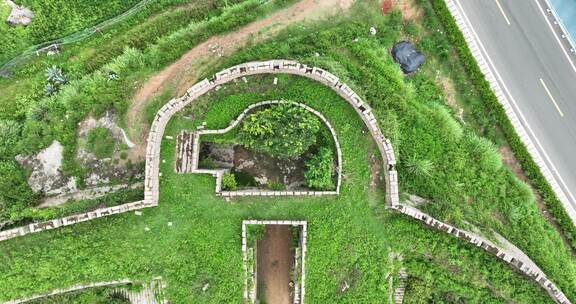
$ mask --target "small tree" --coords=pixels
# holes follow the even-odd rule
[[[312,189],[327,190],[334,190],[335,186],[333,177],[334,169],[334,160],[332,151],[326,147],[322,147],[314,156],[305,162],[306,171],[304,174],[307,186]]]
[[[0,223],[13,218],[17,218],[20,211],[27,207],[32,206],[36,204],[37,198],[28,184],[24,170],[14,161],[10,160],[8,161],[0,161]]]
[[[249,115],[244,119],[239,134],[240,141],[247,147],[276,157],[287,158],[298,156],[305,152],[310,146],[316,143],[316,136],[321,127],[321,122],[315,115],[300,107],[282,104],[282,105],[273,106]]]

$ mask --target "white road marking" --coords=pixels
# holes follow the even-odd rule
[[[565,189],[560,189],[571,198],[570,206],[574,211],[574,206],[572,202],[576,202],[576,199],[562,178],[553,162],[551,160],[538,139],[521,111],[512,95],[509,91],[501,76],[497,70],[480,39],[467,16],[459,0],[455,0],[455,1],[463,16],[476,41],[480,47],[491,68],[494,72],[499,82],[509,98],[510,103],[514,106],[515,110],[514,110],[518,115],[523,126],[525,126],[534,142],[535,142],[539,150],[538,152],[542,153],[555,174],[553,178],[558,179],[564,188]]]
[[[511,25],[511,24],[499,0],[495,0],[496,3],[507,24],[510,25]]]
[[[545,83],[541,77],[539,80],[541,84],[544,88],[546,92],[556,108],[562,118],[564,115],[556,101],[554,97],[553,96]]]
[[[574,64],[569,55],[565,49],[560,39],[554,30],[554,29],[547,17],[546,14],[538,1],[539,0],[535,0],[536,3],[543,17],[553,34],[561,49],[568,61],[574,72],[576,73],[576,68]]]

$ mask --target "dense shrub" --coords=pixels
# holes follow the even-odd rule
[[[21,168],[13,161],[0,161],[0,223],[9,220],[14,215],[24,208],[34,205],[37,199],[27,183],[27,179],[25,174]]]
[[[334,175],[334,159],[332,149],[325,147],[321,147],[315,155],[305,162],[306,171],[304,172],[306,183],[309,188],[321,190],[335,190]]]
[[[263,152],[275,157],[286,158],[298,156],[302,154],[311,146],[316,142],[316,136],[321,127],[321,122],[315,115],[300,107],[282,104],[264,109],[249,115],[242,121],[242,125],[239,132],[239,140],[246,146],[257,151]]]
[[[9,159],[13,157],[16,153],[16,145],[19,139],[22,126],[18,122],[11,120],[0,120],[0,160],[5,159]]]
[[[224,173],[222,177],[222,189],[224,190],[233,191],[237,189],[237,184],[235,175],[231,173]]]

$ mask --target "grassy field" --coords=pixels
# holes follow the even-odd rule
[[[250,218],[263,219],[307,219],[309,226],[307,264],[307,303],[337,303],[386,303],[388,298],[388,275],[404,265],[414,280],[418,280],[417,292],[441,299],[488,300],[496,303],[511,299],[520,302],[542,303],[549,301],[543,290],[485,253],[443,234],[431,231],[409,219],[384,211],[382,185],[370,186],[368,182],[371,178],[371,155],[376,153],[375,146],[354,110],[329,89],[308,80],[285,76],[280,78],[278,86],[272,87],[272,76],[249,80],[249,84],[261,82],[268,96],[255,92],[211,96],[213,107],[202,117],[191,124],[190,120],[176,119],[169,124],[166,135],[175,135],[182,129],[205,120],[210,128],[223,127],[249,104],[270,97],[299,100],[321,111],[334,125],[341,141],[344,159],[345,180],[340,197],[308,198],[246,198],[229,202],[214,195],[214,178],[202,175],[180,175],[174,173],[175,144],[173,140],[164,140],[162,148],[162,173],[160,206],[145,211],[142,217],[126,214],[1,243],[0,289],[6,292],[0,300],[80,282],[126,277],[143,280],[154,275],[162,275],[168,284],[167,297],[177,303],[226,303],[240,301],[243,286],[240,241],[241,220]],[[403,263],[389,259],[390,252],[400,252],[404,257]],[[345,280],[353,287],[343,293],[338,290]],[[202,293],[202,287],[210,282],[209,290]]]
[[[427,229],[411,219],[385,210],[383,187],[377,171],[381,170],[375,145],[354,110],[332,91],[317,83],[294,76],[278,75],[278,85],[272,85],[274,76],[257,76],[229,84],[201,98],[174,118],[167,127],[166,134],[174,136],[182,129],[193,129],[205,121],[208,128],[223,128],[250,104],[265,100],[284,99],[305,103],[321,112],[335,128],[343,151],[343,184],[338,197],[300,198],[244,198],[227,201],[214,195],[214,177],[174,174],[175,142],[164,139],[161,155],[160,206],[142,211],[144,215],[124,214],[0,243],[0,301],[84,282],[111,280],[126,277],[143,281],[160,274],[168,284],[166,297],[177,303],[227,303],[240,301],[243,287],[240,232],[242,219],[291,219],[308,221],[306,303],[384,303],[388,301],[389,277],[405,266],[409,275],[405,303],[439,302],[454,303],[545,303],[551,301],[542,289],[483,251],[447,235]],[[451,72],[445,76],[458,84],[467,83],[463,71],[446,64],[447,47],[440,36],[424,23],[406,22],[398,11],[386,16],[380,14],[375,0],[356,4],[349,16],[293,26],[267,41],[250,45],[212,66],[212,71],[250,60],[288,58],[323,67],[340,77],[371,105],[383,131],[392,141],[399,160],[398,167],[402,194],[416,194],[430,200],[420,208],[458,227],[479,229],[490,238],[498,232],[525,251],[572,300],[576,300],[576,260],[558,233],[539,213],[532,190],[503,165],[497,147],[505,142],[490,117],[482,120],[484,111],[475,91],[457,93],[457,100],[463,104],[465,124],[458,122],[454,108],[447,107],[447,92],[441,89],[434,72],[435,66]],[[58,100],[69,108],[84,95],[96,103],[82,105],[74,118],[74,122],[91,110],[117,106],[103,99],[129,95],[132,89],[121,86],[134,79],[106,86],[109,96],[95,97],[82,91],[101,80],[98,74],[82,81]],[[387,52],[396,40],[414,36],[430,60],[421,72],[407,80]],[[136,78],[152,73],[146,66],[161,67],[201,39],[197,38],[164,58],[157,57],[171,42],[144,52],[128,51],[122,56],[123,72],[138,71]],[[235,20],[243,11],[239,9],[223,20]],[[216,33],[222,24],[204,25]],[[151,113],[162,102],[157,100],[145,113]],[[47,118],[47,122],[59,120],[63,113]],[[402,254],[403,262],[392,258],[393,253]],[[340,292],[345,280],[352,288]],[[373,36],[368,33],[372,25],[379,31]],[[62,130],[75,130],[72,122]],[[201,291],[207,282],[211,285],[207,291]]]

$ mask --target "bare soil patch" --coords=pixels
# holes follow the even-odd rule
[[[289,226],[285,225],[267,225],[265,234],[263,238],[257,242],[257,273],[258,277],[257,281],[258,295],[259,299],[269,304],[287,304],[292,303],[290,272],[293,266],[294,258],[294,252],[291,248],[292,233]]]
[[[381,3],[381,10],[383,14],[386,14],[390,12],[393,6],[393,0],[382,0]]]
[[[464,124],[464,109],[460,106],[456,100],[456,94],[455,87],[454,83],[452,79],[443,75],[439,75],[436,79],[437,81],[437,85],[444,91],[447,105],[452,108],[459,120]]]
[[[404,19],[409,21],[414,20],[420,19],[423,15],[424,13],[422,9],[418,6],[414,0],[396,0],[395,2],[401,11]]]
[[[299,190],[305,188],[304,167],[304,157],[285,159],[278,159],[270,156],[264,153],[258,153],[241,145],[227,144],[218,144],[202,142],[200,157],[200,167],[208,169],[213,166],[220,168],[227,168],[231,169],[235,172],[240,187],[249,186],[256,186],[260,188],[265,188],[272,183],[279,184],[283,184],[287,190]],[[238,176],[245,176],[253,180],[250,182],[239,180]]]
[[[143,83],[134,96],[133,101],[127,113],[127,124],[130,128],[129,133],[131,138],[137,142],[137,146],[131,152],[130,158],[142,158],[145,153],[145,143],[148,127],[142,116],[147,102],[167,88],[172,87],[175,95],[182,95],[185,90],[197,81],[199,76],[213,63],[221,57],[228,55],[245,45],[249,41],[257,42],[272,36],[289,25],[293,23],[316,19],[333,14],[349,8],[355,0],[304,0],[292,6],[277,12],[263,19],[251,23],[234,32],[218,36],[214,36],[190,50],[177,61]]]

